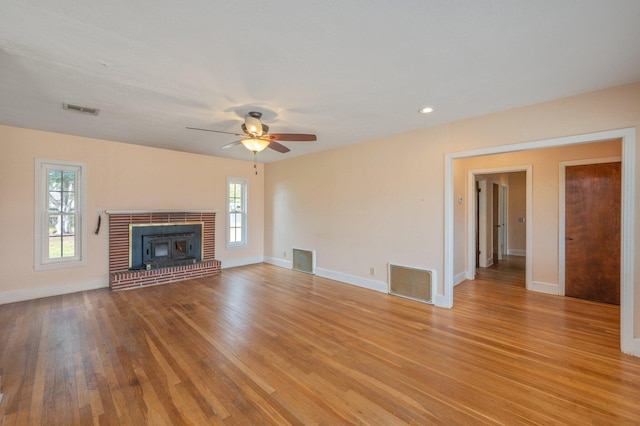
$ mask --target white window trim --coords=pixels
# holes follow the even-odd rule
[[[248,185],[248,179],[233,177],[227,177],[226,190],[226,208],[225,206],[226,214],[226,248],[239,248],[248,246]],[[242,201],[243,209],[242,221],[243,237],[242,241],[238,242],[230,242],[230,236],[231,222],[229,208],[229,197],[230,199],[229,186],[231,183],[235,184],[239,184],[243,185],[243,197]]]
[[[34,267],[36,271],[83,266],[87,265],[87,237],[85,216],[86,212],[86,163],[40,159],[36,158],[35,163],[35,210]],[[76,172],[76,195],[75,206],[78,211],[76,229],[80,234],[76,240],[80,247],[76,251],[76,256],[71,258],[53,259],[48,259],[47,255],[48,237],[48,222],[47,217],[48,201],[47,174],[48,169],[72,170]]]

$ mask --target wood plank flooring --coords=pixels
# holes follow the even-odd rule
[[[520,287],[479,279],[457,285],[453,310],[448,310],[265,264],[223,270],[219,276],[123,292],[98,290],[0,306],[0,370],[4,370],[0,422],[4,425],[128,425],[228,424],[233,425],[282,424],[305,425],[369,424],[382,425],[411,424],[640,424],[640,359],[619,353],[619,307],[529,292]]]
[[[525,286],[526,258],[523,256],[504,255],[502,259],[487,268],[476,268],[476,280],[489,281],[502,284],[518,286],[524,288]]]

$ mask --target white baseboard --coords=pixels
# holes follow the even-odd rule
[[[286,260],[272,257],[265,257],[264,259],[264,263],[272,264],[273,265],[288,269],[292,269],[293,266],[293,262],[291,261]]]
[[[264,257],[260,256],[255,257],[247,258],[240,259],[226,260],[221,261],[221,269],[231,268],[233,267],[244,266],[254,264],[262,263],[266,261]]]
[[[322,268],[316,267],[316,275],[326,278],[352,285],[360,287],[385,293],[389,292],[388,284],[385,282],[342,273]]]
[[[526,256],[526,250],[518,249],[509,249],[508,251],[508,255],[517,256]]]
[[[630,344],[626,345],[623,345],[621,349],[623,353],[637,357],[640,357],[640,338],[635,337],[631,339]]]
[[[493,260],[493,256],[491,256],[487,258],[482,258],[482,256],[479,260],[479,267],[483,268],[487,268],[493,265],[494,264]]]
[[[361,277],[343,273],[323,268],[316,267],[315,271],[315,275],[325,278],[360,287],[380,292],[387,293],[389,292],[388,284],[385,282]],[[264,262],[288,269],[292,269],[292,262],[277,258],[265,257]]]
[[[321,268],[315,267],[315,275],[348,284],[368,289],[385,293],[388,293],[388,284],[385,282],[361,277]],[[264,262],[288,269],[292,269],[292,261],[269,257],[265,257]]]
[[[559,285],[557,284],[548,283],[532,281],[528,290],[554,295],[559,295]]]
[[[0,294],[0,305],[5,304],[29,300],[60,295],[102,288],[109,288],[109,283],[108,278],[103,279],[99,279],[83,282],[67,284],[30,289],[25,289],[2,292]]]
[[[466,276],[466,271],[463,272],[458,274],[453,277],[453,285],[455,286],[467,279]]]
[[[444,295],[435,294],[434,297],[434,305],[437,307],[450,309],[452,307],[450,303],[447,298],[446,299]]]

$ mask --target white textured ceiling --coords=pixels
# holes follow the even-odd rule
[[[193,0],[1,0],[0,5],[0,124],[248,160],[254,156],[241,146],[221,151],[220,147],[234,140],[235,136],[187,130],[188,126],[238,132],[244,114],[252,109],[264,112],[263,121],[273,132],[317,133],[318,142],[282,142],[292,150],[284,155],[268,149],[257,157],[264,163],[519,106],[640,80],[640,0],[325,0],[321,1]],[[99,116],[89,116],[61,109],[63,102],[98,108]],[[416,113],[425,104],[437,108],[430,116]]]

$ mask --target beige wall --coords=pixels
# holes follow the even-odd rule
[[[388,261],[436,269],[438,276],[438,293],[443,294],[444,248],[444,159],[447,154],[631,127],[637,128],[640,124],[640,82],[621,86],[392,136],[316,154],[267,164],[265,184],[265,256],[283,260],[283,253],[297,245],[317,250],[318,267],[348,276],[386,282],[385,268]],[[552,270],[538,270],[534,272],[539,280],[555,282],[557,273],[557,241],[549,239],[536,245],[536,252],[547,253],[552,257],[539,259],[538,265],[554,264]],[[640,268],[635,268],[635,314],[636,335],[640,335]],[[533,220],[544,222],[557,219],[557,210],[536,209]],[[640,213],[640,175],[636,173],[635,210]],[[635,238],[635,265],[640,264],[640,239]],[[548,170],[534,171],[557,176],[558,171],[555,165]],[[375,267],[376,276],[369,276],[369,267]],[[460,213],[454,208],[455,221],[460,219]],[[640,229],[640,220],[636,219],[635,229]],[[455,239],[456,250],[460,241],[459,234]],[[640,153],[636,150],[636,165]]]
[[[520,218],[526,218],[526,172],[509,173],[508,211],[507,226],[508,232],[507,239],[508,237],[507,245],[509,250],[516,252],[526,252],[526,228],[525,223],[521,222]]]
[[[97,224],[97,210],[162,209],[177,209],[218,210],[216,230],[216,257],[223,262],[242,262],[248,259],[261,259],[263,252],[264,230],[264,195],[263,166],[259,164],[259,174],[255,175],[252,163],[93,139],[8,127],[0,125],[0,141],[2,152],[0,159],[0,221],[2,240],[0,247],[0,263],[3,272],[0,281],[0,302],[108,285],[108,229],[106,216],[99,236],[93,233]],[[88,265],[83,267],[34,272],[34,168],[35,158],[85,162],[87,166],[87,197]],[[248,248],[226,250],[225,245],[225,204],[227,176],[243,177],[249,179],[250,235]]]
[[[543,149],[459,159],[454,161],[454,168],[459,170],[454,174],[467,176],[471,171],[525,166],[532,166],[533,212],[532,225],[534,234],[532,249],[533,283],[555,286],[559,284],[558,252],[560,177],[560,162],[567,161],[619,157],[621,153],[620,139],[606,142],[583,144],[576,146]],[[525,250],[525,224],[518,222],[518,217],[525,217],[526,200],[525,173],[513,173],[509,175],[509,248]],[[460,274],[467,270],[466,245],[455,245],[454,274]],[[465,235],[457,237],[456,241],[467,241],[467,224],[459,221],[454,224],[454,231]],[[466,194],[468,193],[467,180],[458,179],[454,184],[454,192]],[[488,175],[488,182],[499,181],[500,175]],[[466,208],[474,206],[464,206],[465,213],[460,220],[466,220]]]
[[[88,209],[90,213],[100,209],[224,209],[224,181],[229,174],[250,179],[250,247],[233,252],[224,248],[224,219],[217,222],[217,258],[232,262],[266,256],[275,261],[289,261],[293,246],[317,250],[318,268],[363,283],[386,284],[386,267],[389,262],[434,269],[438,278],[438,294],[443,295],[444,253],[444,159],[447,154],[623,128],[637,128],[640,124],[640,82],[631,84],[387,137],[315,154],[267,164],[254,176],[251,163],[8,127],[0,127],[0,185],[2,240],[13,243],[0,245],[0,262],[4,273],[0,286],[0,294],[21,291],[66,288],[70,291],[91,285],[107,285],[107,242],[105,229],[98,237],[90,232],[88,246],[89,264],[85,267],[35,273],[33,269],[34,158],[44,158],[86,162],[88,167]],[[640,267],[635,269],[635,335],[640,334]],[[557,253],[557,242],[550,239],[535,248],[538,253]],[[555,220],[558,211],[533,211],[534,221]],[[635,210],[640,213],[640,173],[636,173]],[[464,222],[466,203],[454,210],[454,223]],[[556,279],[552,271],[535,271],[537,280],[549,281]],[[634,237],[635,264],[640,265],[640,238]],[[453,242],[456,251],[465,240],[457,231]],[[533,171],[557,176],[558,170],[556,164],[547,171]],[[553,259],[539,258],[540,265],[553,264]],[[640,215],[636,215],[635,229],[640,231]],[[159,171],[167,167],[174,167],[170,175]],[[454,170],[456,183],[464,173]],[[640,161],[638,148],[634,166]],[[176,188],[169,196],[166,188]],[[136,166],[139,160],[147,167]],[[150,169],[152,163],[161,167]]]
[[[435,173],[430,167],[431,161],[425,160],[426,148],[423,140],[416,134],[409,135],[398,147],[393,140],[378,140],[265,165],[265,186],[267,191],[265,211],[266,234],[265,256],[282,259],[284,252],[290,253],[292,246],[316,250],[318,267],[350,276],[360,277],[386,283],[386,269],[389,262],[441,270],[442,259],[443,216],[442,203],[443,183],[442,164],[437,164]],[[375,274],[370,276],[370,268],[374,268]]]

